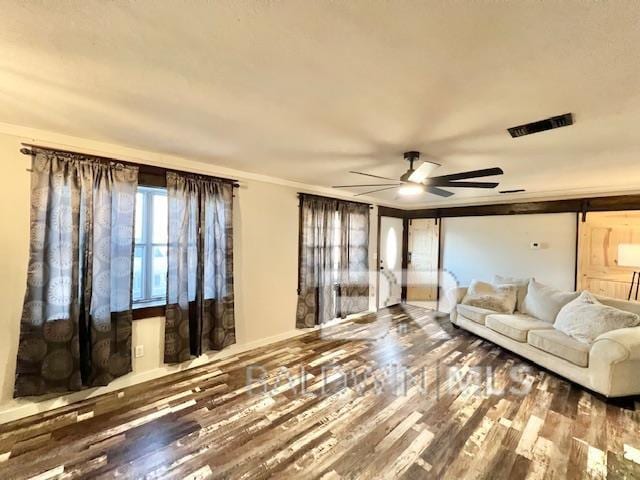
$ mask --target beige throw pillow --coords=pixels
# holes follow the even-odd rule
[[[598,336],[609,331],[636,326],[640,323],[640,317],[633,313],[602,304],[589,291],[584,291],[580,296],[563,307],[558,314],[553,328],[566,334],[583,343],[592,344]]]
[[[495,285],[485,282],[475,280],[472,281],[462,302],[462,304],[478,307],[501,313],[513,313],[517,299],[517,285]]]
[[[577,298],[580,293],[574,292],[562,291],[542,284],[532,279],[529,283],[527,293],[524,299],[522,313],[529,315],[549,323],[554,323],[557,315],[561,308],[571,301]]]
[[[493,283],[498,285],[507,284],[515,285],[518,287],[517,294],[516,310],[519,312],[523,312],[523,307],[524,299],[527,293],[528,285],[533,278],[527,278],[523,279],[498,275],[495,275]]]

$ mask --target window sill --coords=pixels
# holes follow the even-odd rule
[[[165,304],[155,305],[143,305],[135,306],[132,311],[132,316],[133,320],[137,320],[156,317],[161,317],[165,316]]]

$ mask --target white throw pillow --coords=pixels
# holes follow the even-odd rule
[[[566,334],[583,343],[592,344],[598,336],[609,331],[636,326],[640,323],[640,317],[633,313],[602,304],[589,291],[584,291],[580,296],[563,307],[558,314],[553,328]]]
[[[498,275],[495,275],[493,283],[499,285],[504,284],[508,284],[515,285],[518,287],[517,294],[517,298],[516,309],[519,313],[523,311],[523,307],[524,299],[527,293],[528,285],[533,278],[527,278],[523,279]]]
[[[550,323],[554,323],[557,315],[561,308],[578,297],[579,292],[570,292],[558,290],[552,287],[546,286],[532,279],[529,283],[527,293],[524,299],[522,312],[526,314]]]
[[[495,285],[485,282],[473,280],[470,285],[464,298],[462,304],[478,307],[502,313],[513,313],[517,299],[517,285]]]

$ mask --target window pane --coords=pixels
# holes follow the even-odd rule
[[[333,222],[334,220],[333,229],[333,236],[332,240],[333,244],[332,253],[332,272],[331,272],[333,281],[337,284],[340,280],[340,274],[339,270],[341,266],[340,264],[341,256],[341,219],[340,214],[337,210],[334,215]]]
[[[132,298],[133,302],[139,301],[144,299],[144,267],[143,269],[144,261],[144,246],[136,246],[134,251],[133,268]]]
[[[153,231],[152,242],[158,244],[156,243],[166,244],[167,242],[168,217],[167,206],[167,198],[166,194],[153,194]]]
[[[143,225],[144,203],[144,195],[139,192],[136,193],[135,216],[135,243],[141,242],[143,237]]]
[[[168,215],[166,190],[141,186],[136,195],[135,237],[135,247],[133,271],[132,294],[133,301],[138,307],[166,301],[167,251],[167,237]]]
[[[166,295],[167,271],[167,246],[154,246],[152,252],[153,252],[152,259],[151,296],[155,298],[164,298]]]

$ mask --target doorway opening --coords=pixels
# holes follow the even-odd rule
[[[598,295],[627,300],[637,300],[638,286],[640,279],[640,211],[608,211],[606,212],[589,212],[584,222],[579,222],[578,245],[577,276],[577,290],[588,290]]]

